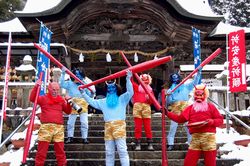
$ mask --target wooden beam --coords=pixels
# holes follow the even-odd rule
[[[101,34],[83,34],[85,35],[80,34],[76,34],[70,37],[70,40],[73,41],[85,40],[86,41],[124,41],[124,39],[126,39],[130,42],[141,42],[158,41],[162,41],[163,39],[163,37],[162,36],[152,35],[134,35],[118,34],[120,35],[109,33],[103,33]]]

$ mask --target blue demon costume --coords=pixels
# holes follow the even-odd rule
[[[93,107],[102,111],[105,123],[105,133],[104,140],[105,138],[106,161],[106,166],[114,166],[115,162],[115,148],[117,148],[120,160],[122,166],[129,166],[129,157],[127,149],[126,140],[126,125],[125,121],[126,117],[126,107],[130,100],[133,95],[133,89],[131,81],[132,73],[128,70],[126,80],[126,87],[127,91],[120,95],[118,90],[119,90],[118,86],[115,82],[111,83],[107,83],[107,94],[105,98],[101,99],[94,99],[89,97],[83,89],[83,98]]]
[[[73,98],[71,100],[82,108],[80,112],[76,110],[72,107],[72,112],[69,116],[67,124],[67,135],[68,139],[67,139],[66,143],[70,143],[73,142],[75,124],[76,118],[79,113],[81,125],[81,133],[84,145],[88,143],[87,136],[88,138],[88,104],[84,99],[83,101],[82,96],[79,90],[78,91],[78,86],[81,84],[76,81],[77,80],[66,80],[65,82],[65,70],[62,69],[62,72],[60,80],[60,84],[62,88],[66,89],[68,94],[68,95]],[[86,77],[84,73],[83,73],[78,69],[74,69],[72,72],[81,80],[86,84],[92,82],[89,78]],[[96,91],[94,86],[89,87],[92,91],[91,93],[88,89],[88,92],[87,92],[89,96],[94,97],[95,91]]]
[[[194,80],[188,83],[183,84],[176,89],[172,94],[168,95],[171,91],[173,89],[181,82],[181,76],[177,73],[170,75],[170,87],[167,91],[166,101],[167,101],[166,105],[170,106],[171,112],[172,112],[179,115],[186,106],[188,106],[189,94],[192,90],[194,87],[194,85],[197,85],[201,75],[201,71],[199,71],[195,77]],[[178,125],[179,124],[174,121],[171,121],[169,132],[168,137],[167,135],[168,141],[168,150],[173,150],[174,146],[174,139],[175,135]],[[188,142],[189,144],[191,140],[191,136],[189,133],[187,128],[185,127],[186,132],[187,132]]]

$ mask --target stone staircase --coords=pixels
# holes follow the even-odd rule
[[[80,123],[78,117],[77,120],[75,130],[75,134],[74,143],[70,144],[65,144],[65,148],[68,164],[68,166],[80,166],[84,165],[89,166],[105,166],[105,158],[104,133],[104,123],[102,115],[93,114],[89,116],[89,144],[81,144]],[[145,136],[142,140],[142,151],[133,151],[134,146],[133,137],[133,120],[130,114],[127,117],[127,143],[130,159],[130,166],[161,166],[162,157],[161,150],[161,115],[157,115],[153,114],[152,117],[152,123],[154,147],[155,151],[146,151],[146,147],[147,145]],[[187,141],[186,137],[186,133],[181,125],[179,125],[178,130],[176,134],[174,151],[167,152],[169,166],[182,166],[188,146],[185,142]],[[51,144],[47,155],[46,166],[56,165],[56,161],[53,149],[53,145]],[[241,162],[238,160],[227,160],[217,158],[217,166],[232,166],[235,164]],[[37,144],[31,151],[28,157],[27,165],[34,165],[34,159],[36,154]],[[118,154],[116,152],[116,166],[120,165]],[[200,159],[198,166],[204,165],[203,159]],[[168,131],[169,126],[169,122],[167,119],[166,126],[166,131]],[[66,129],[67,118],[65,116],[65,127]],[[66,130],[65,135],[66,137]]]

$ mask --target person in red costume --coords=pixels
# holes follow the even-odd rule
[[[205,85],[201,85],[195,86],[194,91],[194,103],[186,107],[180,115],[175,114],[171,112],[167,112],[167,116],[172,120],[178,122],[176,123],[181,123],[188,122],[188,127],[189,131],[192,136],[192,139],[187,153],[184,162],[184,166],[196,166],[202,152],[204,156],[205,166],[216,166],[216,152],[217,154],[216,145],[216,128],[223,124],[223,117],[218,110],[212,103],[207,103],[207,99],[209,95],[209,92]]]
[[[54,148],[58,166],[66,166],[67,162],[65,153],[64,148],[64,127],[63,112],[70,114],[71,112],[71,107],[69,103],[65,99],[60,96],[60,87],[57,82],[53,82],[48,85],[48,92],[46,95],[38,97],[37,103],[41,108],[41,117],[40,115],[41,126],[38,133],[38,148],[35,160],[35,166],[44,166],[45,161],[48,149],[50,142],[54,142]],[[30,97],[30,101],[33,102],[35,101],[36,93],[38,89],[39,85],[41,85],[41,81],[37,81],[36,85],[34,87],[31,92]]]
[[[135,150],[140,152],[141,148],[141,141],[142,125],[144,125],[145,132],[147,140],[148,145],[147,149],[150,150],[154,150],[152,143],[152,139],[151,122],[151,106],[152,102],[149,97],[147,93],[143,89],[142,85],[139,85],[133,81],[132,80],[133,90],[134,88],[133,103],[133,111],[134,123],[135,129],[134,129],[136,145]],[[151,87],[150,86],[152,79],[150,75],[148,74],[142,74],[141,76],[140,74],[140,79],[144,82],[148,90],[154,95]]]

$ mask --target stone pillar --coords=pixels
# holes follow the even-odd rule
[[[223,107],[225,108],[226,106],[226,99],[225,95],[227,95],[225,93],[220,91],[219,93],[218,91],[218,104]]]
[[[235,100],[234,93],[230,93],[229,96],[229,110],[231,111],[235,111],[236,107],[235,109]]]
[[[240,93],[238,94],[239,100],[239,110],[241,111],[242,110],[246,110],[245,106],[246,108],[245,98],[245,94],[244,93]]]
[[[11,90],[13,89],[9,88],[8,89],[7,102],[7,107],[11,108],[11,103],[12,97]]]
[[[218,92],[214,91],[213,90],[210,94],[211,98],[217,103],[219,104],[219,99]]]
[[[17,93],[17,103],[18,107],[21,107],[22,108],[23,92],[23,88],[22,90],[19,86],[18,88]],[[29,99],[29,98],[28,97],[28,99]]]
[[[17,87],[12,87],[11,90],[11,100],[10,107],[11,109],[15,109],[18,105],[17,104]]]
[[[248,95],[249,97],[249,106],[248,107],[250,108],[250,92],[248,91],[246,95]]]
[[[24,109],[29,107],[27,99],[29,99],[29,91],[30,93],[29,88],[25,87],[23,89],[23,95],[22,108],[24,108]]]

